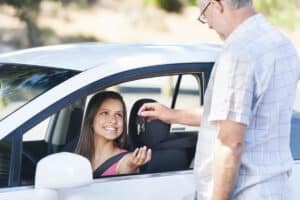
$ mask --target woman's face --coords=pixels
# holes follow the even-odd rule
[[[93,127],[94,133],[96,137],[99,136],[107,140],[114,140],[118,138],[122,133],[123,131],[123,126],[124,117],[124,111],[122,105],[122,104],[119,100],[115,99],[105,99],[98,109],[94,118],[93,123]]]

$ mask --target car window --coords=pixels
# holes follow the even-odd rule
[[[126,100],[127,108],[129,111],[132,107],[132,106],[137,99],[147,98],[151,98],[169,107],[171,107],[173,96],[174,91],[178,76],[163,76],[165,77],[144,78],[146,79],[137,80],[121,84],[111,89],[119,91]],[[183,75],[177,98],[176,104],[175,108],[186,109],[200,108],[201,99],[200,98],[201,95],[198,81],[194,75]]]
[[[120,91],[127,104],[129,119],[129,135],[132,143],[130,147],[138,147],[144,145],[152,147],[153,156],[148,166],[144,167],[141,172],[149,173],[164,172],[189,169],[191,166],[191,162],[194,156],[198,129],[197,127],[190,127],[181,125],[173,124],[166,130],[165,126],[157,122],[153,122],[155,125],[149,125],[149,131],[139,134],[134,128],[138,129],[138,127],[131,123],[132,116],[130,116],[135,108],[134,109],[135,102],[146,99],[152,99],[169,107],[171,107],[175,93],[176,99],[175,108],[184,109],[200,109],[201,97],[199,81],[195,77],[194,75],[183,75],[182,77],[180,86],[177,95],[175,92],[176,84],[178,79],[178,75],[173,76],[168,76],[151,78],[134,81],[118,85],[116,88]]]
[[[67,106],[44,120],[33,127],[23,134],[22,139],[21,159],[22,158],[20,185],[31,185],[34,183],[34,179],[36,167],[39,160],[48,155],[62,151],[68,151],[73,152],[73,146],[70,150],[66,149],[66,145],[72,142],[79,135],[83,114],[84,104],[85,98],[76,101],[72,104]]]
[[[186,75],[182,77],[182,78],[178,93],[177,99],[174,108],[178,109],[200,111],[201,107],[201,100],[200,95],[201,97],[201,92],[199,84],[195,75]],[[180,131],[184,130],[189,131],[198,131],[198,127],[183,125],[174,124],[173,126],[172,124],[172,131]]]
[[[22,65],[4,64],[0,64],[0,121],[8,115],[38,96],[57,85],[71,77],[78,73],[77,72],[69,70],[52,68],[35,66]]]
[[[131,110],[132,106],[136,100],[144,98],[150,98],[162,103],[167,106],[171,106],[172,96],[172,91],[173,83],[176,79],[176,77],[174,76],[167,76],[165,77],[161,77],[147,78],[128,82],[118,85],[116,88],[122,95],[125,100],[126,98],[126,104],[129,111]]]
[[[22,160],[21,171],[20,176],[21,174],[21,180],[20,184],[23,185],[32,185],[34,182],[35,171],[37,163],[41,158],[45,157],[48,153],[49,144],[46,137],[49,124],[51,117],[49,117],[44,120],[24,133],[22,139],[22,145],[21,154]]]
[[[34,178],[37,162],[42,158],[52,153],[64,151],[74,152],[75,148],[77,144],[81,128],[82,121],[87,103],[91,95],[75,100],[73,104],[67,106],[48,117],[32,128],[23,134],[22,162],[21,169],[21,185],[32,185],[34,182]],[[157,77],[137,80],[116,85],[105,90],[116,90],[122,95],[126,103],[128,118],[133,105],[137,100],[145,98],[151,98],[170,107],[172,102],[175,87],[178,76],[171,76]],[[141,173],[148,173],[165,172],[177,170],[184,170],[189,169],[191,160],[194,156],[195,143],[196,139],[192,139],[192,143],[185,143],[189,148],[188,152],[182,151],[181,144],[176,141],[170,145],[166,145],[165,149],[156,150],[156,147],[153,147],[153,155],[152,159],[155,164],[146,170],[141,170]],[[199,85],[196,78],[192,75],[183,75],[182,83],[179,90],[176,108],[192,108],[191,102],[200,108],[200,100]],[[163,140],[162,143],[170,140],[169,136]],[[171,136],[173,140],[178,138],[176,134]],[[130,152],[132,146],[128,145],[127,147]],[[181,133],[183,133],[187,130],[182,130]],[[162,159],[166,162],[161,162]]]
[[[50,117],[48,117],[48,118],[44,120],[34,127],[28,131],[23,135],[23,141],[36,141],[45,140],[48,126],[49,124]]]

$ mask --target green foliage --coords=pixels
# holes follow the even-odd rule
[[[188,4],[194,6],[196,6],[198,2],[197,0],[188,0]]]
[[[296,26],[300,24],[300,14],[298,10],[299,10],[300,6],[300,1],[298,0],[291,0],[287,1],[277,0],[254,0],[254,5],[258,11],[264,13],[270,20],[270,21],[276,25],[283,26],[292,29],[296,27]]]
[[[298,11],[300,8],[300,0],[290,0],[286,1],[280,0],[253,0],[255,8],[260,12],[267,16],[273,24],[285,27],[292,29],[299,25],[300,25],[300,12]],[[144,0],[146,3],[153,4],[169,12],[181,12],[184,6],[191,5],[196,6],[198,1],[199,0]]]
[[[88,8],[88,6],[93,5],[97,2],[94,1],[86,0],[59,0],[61,1],[63,5],[72,5],[78,8]]]
[[[181,12],[185,4],[185,1],[183,0],[145,0],[146,3],[154,4],[163,9],[169,12]]]
[[[286,6],[286,1],[278,0],[255,0],[254,3],[256,8],[262,12],[264,12],[266,14],[271,14],[272,10],[279,10],[277,9],[282,8],[286,7],[285,4]]]
[[[33,10],[38,10],[39,8],[39,6],[42,0],[0,0],[0,3],[4,3],[5,4],[10,5],[18,9],[24,9],[29,8]]]
[[[144,0],[146,3],[155,5],[169,12],[181,12],[184,7],[188,5],[195,6],[197,5],[198,0]]]

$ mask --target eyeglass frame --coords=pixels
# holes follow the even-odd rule
[[[206,11],[211,4],[212,3],[210,0],[200,13],[199,17],[196,19],[199,21],[203,24],[206,24],[207,23],[207,19],[205,15],[204,15]]]

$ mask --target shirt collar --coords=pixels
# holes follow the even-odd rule
[[[228,37],[225,41],[224,46],[224,48],[226,48],[235,41],[239,39],[239,37],[245,34],[245,32],[249,30],[249,27],[253,25],[257,20],[260,20],[264,17],[260,14],[256,14],[252,16],[251,16],[248,18],[237,27]]]

